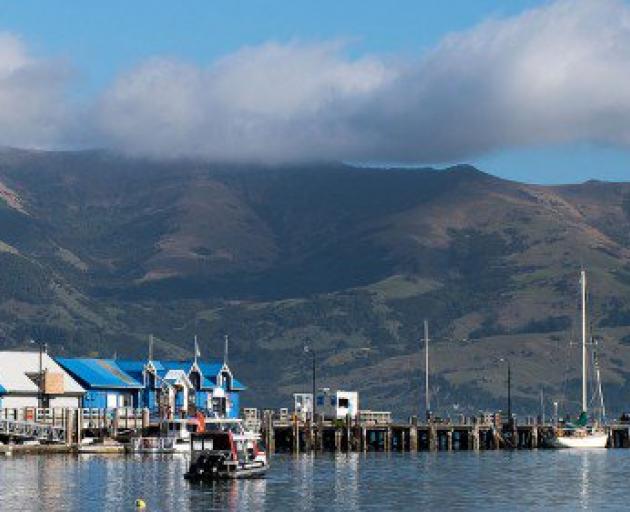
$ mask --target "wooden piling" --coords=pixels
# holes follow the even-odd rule
[[[66,445],[72,445],[74,441],[74,434],[76,422],[75,423],[74,414],[75,412],[71,409],[65,409],[65,427],[66,431],[65,439]]]
[[[146,430],[149,426],[150,422],[150,413],[148,408],[144,408],[142,411],[142,431]]]
[[[299,426],[295,418],[294,419],[293,423],[292,436],[292,445],[293,453],[295,454],[299,454],[300,450],[300,431]]]
[[[438,449],[437,442],[437,432],[435,426],[431,425],[430,425],[427,430],[427,435],[428,447],[429,451],[435,451]]]
[[[418,420],[417,416],[412,416],[410,423],[411,424],[409,432],[409,450],[412,452],[418,452]]]

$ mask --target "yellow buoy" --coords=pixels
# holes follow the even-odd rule
[[[135,507],[138,509],[144,509],[146,508],[146,504],[144,500],[140,499],[137,499],[135,502]]]

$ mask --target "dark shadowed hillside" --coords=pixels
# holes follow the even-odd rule
[[[545,382],[547,400],[578,397],[572,393],[578,360],[571,342],[577,310],[577,279],[580,266],[588,268],[592,283],[593,327],[603,337],[602,364],[609,404],[618,411],[626,404],[627,374],[630,369],[630,184],[590,183],[547,188],[500,180],[465,165],[445,170],[363,169],[334,164],[287,167],[237,166],[184,161],[152,162],[97,152],[53,153],[6,150],[0,156],[0,343],[1,347],[24,347],[30,338],[47,341],[56,354],[137,355],[145,353],[149,332],[159,338],[159,356],[185,356],[191,351],[193,334],[199,334],[204,355],[220,356],[222,334],[231,334],[231,362],[251,389],[246,399],[256,405],[276,406],[287,403],[291,392],[309,386],[308,363],[301,348],[307,342],[317,349],[321,384],[360,389],[364,407],[394,409],[400,414],[415,412],[420,386],[418,349],[423,317],[431,320],[436,375],[433,381],[436,407],[446,413],[500,405],[505,381],[497,357],[512,358],[518,410],[535,412],[541,382]]]

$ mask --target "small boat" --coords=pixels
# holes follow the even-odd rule
[[[264,476],[268,468],[266,453],[259,448],[260,434],[245,431],[240,420],[235,420],[233,425],[222,424],[220,429],[191,434],[191,463],[185,478],[192,481],[231,479],[258,478]]]
[[[183,453],[190,453],[191,448],[190,439],[191,433],[196,432],[199,428],[199,424],[201,420],[198,418],[164,420],[161,425],[161,429],[162,435],[158,436],[139,437],[131,439],[130,451],[134,453],[150,453],[154,454]]]
[[[175,452],[175,439],[167,437],[139,437],[131,439],[130,449],[133,453],[152,454],[167,454]]]
[[[104,439],[96,441],[90,438],[87,439],[91,439],[85,443],[81,443],[77,448],[77,452],[80,454],[99,454],[103,455],[108,454],[120,454],[125,452],[125,446],[122,444],[110,439]]]
[[[179,453],[190,453],[191,448],[190,439],[191,433],[198,431],[198,419],[174,419],[166,422],[164,426],[166,430],[166,437],[173,440],[173,444],[174,452]]]
[[[573,424],[568,424],[554,428],[553,434],[547,439],[545,444],[552,448],[575,448],[579,449],[590,448],[606,448],[608,441],[608,436],[602,426],[596,422],[589,424],[587,396],[587,333],[588,329],[587,316],[587,281],[586,272],[582,270],[580,279],[582,299],[582,410],[578,420]],[[597,380],[598,392],[600,398],[602,411],[604,410],[598,362],[594,356],[595,368],[595,376]]]

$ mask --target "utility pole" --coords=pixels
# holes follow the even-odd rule
[[[316,356],[315,352],[311,346],[307,345],[304,348],[304,352],[311,354],[312,362],[312,421],[315,422],[316,414]]]
[[[430,404],[429,381],[429,325],[427,320],[424,320],[424,333],[425,355],[425,409],[426,419],[429,419],[430,413]]]
[[[512,423],[512,412],[511,389],[511,364],[508,358],[503,357],[499,359],[499,362],[505,362],[507,365],[507,408],[508,422],[510,426]]]
[[[512,413],[511,392],[511,365],[509,360],[507,360],[508,370],[508,419],[510,426],[512,423]]]
[[[38,400],[40,408],[44,408],[46,404],[45,403],[45,388],[43,362],[43,354],[47,352],[47,343],[43,343],[39,342],[39,377],[38,382],[39,400]]]

